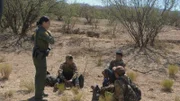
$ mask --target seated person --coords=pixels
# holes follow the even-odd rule
[[[121,66],[125,68],[125,64],[122,59],[123,55],[122,51],[121,50],[117,50],[119,51],[116,51],[116,59],[110,62],[110,63],[109,67],[102,72],[102,73],[104,77],[103,86],[107,86],[112,83],[114,83],[115,79],[115,76],[112,69],[114,67]]]
[[[57,79],[58,83],[65,83],[66,86],[74,86],[79,87],[79,81],[77,68],[74,62],[73,61],[73,57],[71,55],[67,55],[69,56],[66,56],[66,60],[60,67],[58,71],[58,77]]]
[[[110,83],[108,86],[104,86],[100,88],[98,86],[94,86],[90,87],[93,89],[93,99],[92,97],[93,101],[98,101],[100,95],[105,96],[105,92],[115,93],[113,92],[115,92],[115,88],[114,83]],[[121,74],[124,75],[125,74],[125,70],[124,67],[120,66],[116,66],[118,67],[113,67],[112,72],[113,70],[115,77],[115,81],[117,78],[116,79],[117,75],[117,74]],[[120,69],[123,68],[122,70]]]
[[[130,78],[125,75],[125,71],[124,67],[119,66],[115,68],[113,68],[116,79],[114,83],[114,88],[113,101],[140,101],[141,99],[141,90],[137,87],[135,83],[132,82]]]

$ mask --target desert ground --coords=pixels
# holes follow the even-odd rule
[[[104,20],[101,20],[96,30],[93,25],[84,25],[82,18],[76,25],[74,29],[78,28],[82,31],[94,31],[100,34],[100,38],[87,37],[87,34],[64,34],[60,32],[63,23],[56,21],[52,21],[50,30],[55,38],[55,44],[51,46],[52,50],[50,54],[47,58],[48,71],[55,76],[57,75],[57,71],[61,63],[63,63],[66,55],[71,54],[74,56],[75,62],[78,68],[79,73],[84,74],[85,78],[85,87],[79,92],[82,92],[83,96],[81,101],[91,101],[92,95],[91,89],[91,85],[101,85],[103,78],[101,73],[104,68],[106,68],[108,63],[115,58],[115,51],[121,48],[124,53],[124,61],[127,65],[126,68],[128,72],[134,72],[137,74],[137,78],[135,82],[139,87],[142,91],[142,101],[175,101],[175,97],[180,96],[180,74],[178,73],[174,79],[173,91],[169,92],[164,92],[160,84],[163,79],[169,79],[167,68],[169,64],[173,64],[180,65],[180,29],[168,26],[165,26],[159,35],[156,42],[155,48],[150,47],[146,50],[144,52],[140,51],[134,47],[133,42],[125,29],[119,23],[115,29],[115,25],[108,25],[108,21]],[[10,44],[15,42],[16,37],[9,35],[3,35],[3,33],[0,37],[0,56],[5,61],[1,61],[1,63],[8,63],[12,66],[13,70],[10,76],[9,80],[0,80],[0,101],[26,101],[34,96],[34,93],[27,93],[25,88],[20,87],[21,80],[34,80],[35,70],[32,59],[32,53],[33,43],[28,39],[23,42],[21,46],[15,46]],[[49,94],[48,101],[62,101],[61,98],[66,95],[70,99],[72,99],[73,93],[69,90],[65,91],[62,95],[58,95],[58,93],[53,93],[53,88],[49,87],[45,87],[45,92]],[[13,91],[13,96],[9,98],[5,98],[4,94],[10,90]],[[29,38],[33,33],[33,29],[29,32]]]

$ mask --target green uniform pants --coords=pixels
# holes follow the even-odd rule
[[[35,98],[38,99],[42,99],[42,97],[44,90],[45,84],[46,74],[47,68],[46,57],[41,58],[43,57],[41,56],[36,56],[38,57],[34,57],[33,60],[35,67],[36,71],[35,78]]]

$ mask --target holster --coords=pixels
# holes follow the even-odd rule
[[[51,49],[49,48],[46,50],[41,51],[40,49],[36,48],[34,48],[33,51],[33,58],[38,58],[36,57],[41,56],[41,58],[47,57],[48,56]]]

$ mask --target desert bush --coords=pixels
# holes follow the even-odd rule
[[[179,71],[179,67],[176,65],[169,65],[168,68],[168,72],[170,77],[174,77],[178,72]]]
[[[180,23],[179,25],[180,21],[180,18],[179,11],[171,11],[169,15],[169,25],[177,27],[180,27]]]
[[[0,72],[4,80],[5,79],[9,79],[9,77],[12,71],[12,68],[9,64],[3,63],[1,64],[0,65]]]
[[[72,101],[81,101],[83,96],[83,94],[81,93],[79,93],[75,95]]]
[[[65,84],[63,83],[59,84],[57,84],[58,92],[60,94],[62,94],[65,90]]]
[[[66,12],[63,17],[64,23],[63,28],[62,26],[63,33],[72,34],[73,30],[73,29],[78,21],[78,18],[76,17],[77,15],[76,9],[77,10],[79,6],[77,5],[71,5],[66,7]]]
[[[51,7],[49,10],[49,13],[51,13],[55,15],[57,17],[58,21],[63,21],[63,17],[66,12],[66,8],[68,4],[64,1],[66,0],[60,0],[60,1],[56,3],[57,4],[53,6],[55,7]]]
[[[4,28],[10,28],[12,32],[16,35],[25,36],[28,31],[32,25],[33,24],[35,23],[38,18],[48,12],[49,9],[53,7],[54,3],[55,5],[57,1],[55,0],[4,0],[4,5],[3,16],[0,25]]]
[[[115,18],[119,20],[121,24],[125,27],[128,32],[128,33],[134,41],[136,46],[142,48],[146,48],[148,45],[153,46],[154,46],[155,39],[158,35],[161,30],[168,22],[168,15],[177,2],[177,0],[127,0],[103,0],[109,9],[109,11]]]
[[[137,78],[137,74],[134,72],[128,72],[127,75],[132,81],[136,81]]]
[[[85,18],[86,20],[85,24],[89,24],[92,25],[92,22],[94,18],[94,8],[92,6],[85,4],[87,5],[82,6],[81,9],[81,16]]]
[[[176,96],[175,99],[175,101],[180,101],[180,97],[178,96]]]
[[[14,94],[14,91],[10,90],[6,92],[5,91],[4,96],[6,98],[12,98]]]
[[[171,91],[172,89],[173,83],[174,85],[174,81],[170,80],[163,80],[161,83],[161,84],[163,88],[163,90],[167,91]]]
[[[20,88],[21,87],[26,89],[28,93],[31,93],[35,91],[35,88],[33,80],[21,80],[20,84]]]

